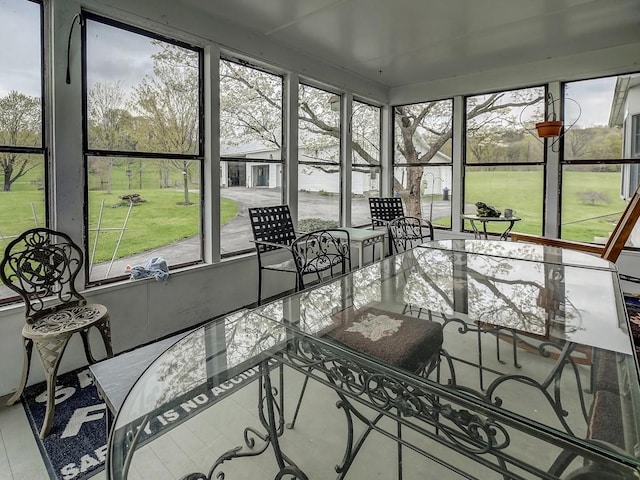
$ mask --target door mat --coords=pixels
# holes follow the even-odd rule
[[[22,402],[34,436],[38,445],[50,477],[55,480],[85,480],[104,469],[107,452],[107,423],[106,406],[99,397],[87,367],[79,369],[57,377],[56,404],[53,424],[49,434],[45,439],[39,439],[39,432],[44,420],[46,405],[46,386],[44,382],[26,388],[22,397]],[[185,418],[192,416],[214,404],[258,378],[259,367],[255,366],[231,378],[220,387],[214,387],[204,401],[199,394],[198,404]],[[145,428],[144,440],[147,441],[156,435],[164,433],[181,422],[172,422],[169,426],[149,425]],[[279,363],[272,359],[269,363],[270,371]]]
[[[46,386],[44,382],[27,387],[23,393],[22,402],[33,433],[40,450],[50,477],[58,480],[85,479],[92,476],[104,468],[107,449],[107,419],[105,403],[99,398],[88,369],[86,367],[57,376],[56,401],[53,424],[48,437],[39,439],[39,432],[44,420],[46,405]]]

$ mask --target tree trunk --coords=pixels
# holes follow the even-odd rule
[[[407,181],[408,191],[405,199],[405,203],[407,207],[407,215],[422,218],[421,209],[421,189],[423,173],[423,166],[417,167],[407,167],[407,174],[408,176]]]
[[[8,192],[10,191],[11,187],[11,178],[13,171],[13,166],[12,162],[6,162],[3,170],[4,174],[3,191]]]
[[[185,197],[184,204],[186,205],[190,205],[191,203],[189,198],[188,179],[188,167],[186,161],[184,161],[183,164],[183,168],[184,190],[184,199]]]

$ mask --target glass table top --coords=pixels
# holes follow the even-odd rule
[[[378,371],[423,399],[443,398],[459,408],[490,419],[525,434],[596,465],[595,457],[622,478],[639,478],[640,383],[615,265],[590,255],[544,246],[480,240],[435,241],[373,264],[329,282],[247,311],[241,311],[195,330],[161,355],[135,384],[117,415],[110,447],[109,478],[126,478],[126,464],[139,446],[153,440],[152,429],[144,428],[158,412],[199,396],[223,395],[231,380],[258,375],[257,365],[266,361],[293,363],[301,358],[313,361],[299,370],[310,372],[330,356],[349,359],[334,369],[351,378]],[[603,440],[595,421],[597,405],[615,398],[619,431]],[[416,343],[417,332],[426,332],[416,351],[427,359],[418,371],[398,358],[398,352]],[[564,478],[566,472],[553,470],[548,461],[529,457],[517,460],[548,473],[548,478]],[[354,388],[345,378],[330,378],[337,390]],[[415,412],[407,416],[430,423],[431,418]],[[134,439],[136,428],[142,438]]]

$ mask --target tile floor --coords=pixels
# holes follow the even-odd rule
[[[221,401],[194,417],[197,421],[187,421],[139,449],[133,458],[129,479],[153,480],[178,479],[187,474],[197,472],[207,473],[213,460],[222,452],[243,443],[242,432],[246,425],[256,425],[257,382],[253,382],[235,394]],[[341,410],[335,408],[336,394],[316,382],[310,382],[296,428],[286,432],[282,439],[283,448],[307,474],[311,480],[322,480],[335,477],[333,466],[341,461],[344,445],[345,417]],[[0,407],[0,480],[35,480],[49,478],[21,405],[6,408],[3,401]],[[348,479],[396,479],[396,443],[374,431],[367,440],[347,476]],[[437,460],[449,458],[453,453],[407,429],[403,434],[433,453],[436,460],[430,460],[406,448],[402,449],[404,480],[431,478],[440,480],[465,478],[438,465]],[[276,471],[272,453],[268,452],[250,460],[236,460],[223,464],[227,478],[274,478]],[[484,359],[488,365],[524,374],[533,374],[537,363],[534,355],[523,351],[519,353],[523,369],[516,371],[510,361],[510,345],[504,344],[502,348],[503,359],[508,360],[503,366],[497,362],[495,354],[495,337],[483,334]],[[445,346],[450,354],[463,355],[475,350],[476,334],[459,335],[454,328],[445,329]],[[285,375],[287,388],[287,418],[290,418],[302,378],[298,372],[287,371]],[[463,458],[458,460],[461,470],[470,472],[478,478],[503,478],[493,473],[481,474],[481,468],[475,462]],[[512,438],[514,443],[520,442],[522,451],[531,450],[531,454],[538,458],[547,456],[549,466],[557,453],[540,451],[539,446],[527,444],[524,439]],[[478,374],[476,368],[457,369],[459,382],[477,383]],[[504,402],[522,402],[522,391],[516,389],[502,392]],[[575,423],[578,431],[587,429],[584,421]],[[106,475],[104,471],[94,476],[94,480],[105,480]],[[587,377],[588,369],[581,366],[584,381]],[[530,418],[535,418],[537,407],[530,411]],[[391,432],[396,428],[387,419]],[[362,428],[356,421],[356,429]]]

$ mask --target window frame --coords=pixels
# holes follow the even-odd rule
[[[281,83],[281,96],[282,94],[281,111],[282,125],[280,137],[281,147],[279,160],[275,159],[249,158],[231,155],[220,155],[219,159],[220,163],[220,175],[222,175],[222,163],[225,162],[229,163],[234,162],[245,164],[245,168],[256,163],[281,165],[280,181],[282,186],[280,201],[284,203],[285,192],[286,166],[288,162],[287,150],[285,146],[286,103],[285,98],[285,89],[286,83],[285,74],[256,63],[238,57],[227,53],[221,52],[220,57],[220,62],[231,62],[247,68],[251,68],[259,71],[279,78]],[[255,252],[255,246],[232,252],[224,253],[221,252],[220,259],[227,259]],[[216,227],[222,229],[221,224]],[[222,240],[222,232],[220,232],[220,237]],[[222,94],[220,87],[219,88],[220,94]],[[223,140],[220,136],[219,140]]]
[[[621,154],[619,159],[565,159],[565,147],[564,143],[565,139],[566,127],[563,131],[559,139],[560,145],[558,155],[559,155],[558,196],[558,228],[556,234],[556,238],[562,238],[563,185],[563,181],[564,167],[574,165],[618,165],[622,168],[625,165],[637,165],[640,169],[640,152],[638,152],[638,156],[634,158],[633,153],[633,142],[640,138],[636,136],[632,129],[630,152],[630,157],[625,157],[624,143],[625,137],[623,124],[623,141]],[[565,90],[567,86],[572,83],[588,81],[611,77],[619,77],[625,75],[633,75],[633,73],[622,72],[620,73],[603,76],[584,78],[577,79],[560,83],[561,113],[561,118],[564,122],[565,102]],[[629,115],[632,122],[637,116],[638,128],[638,133],[640,133],[640,114]],[[640,247],[633,247],[625,246],[624,249],[631,251],[640,251]]]
[[[338,226],[343,226],[345,216],[343,199],[345,195],[344,176],[345,163],[347,160],[343,158],[344,127],[343,123],[342,94],[326,86],[317,83],[309,79],[301,79],[299,83],[297,92],[298,104],[298,111],[296,117],[296,122],[298,123],[297,168],[298,181],[296,182],[299,191],[299,179],[301,166],[305,165],[313,167],[334,166],[338,169],[338,180],[339,186],[338,199]],[[299,101],[301,92],[304,87],[316,89],[331,95],[339,97],[338,124],[339,131],[338,140],[338,162],[320,161],[309,161],[301,160],[302,144],[300,140],[300,124]],[[298,200],[298,209],[300,204],[298,192],[297,196]],[[298,222],[300,220],[298,213]],[[348,159],[349,163],[352,160]]]
[[[198,175],[200,184],[199,199],[200,203],[199,212],[199,243],[200,259],[177,264],[168,265],[170,270],[204,263],[205,201],[205,177],[204,166],[205,160],[204,77],[204,48],[199,46],[129,24],[118,20],[88,11],[82,10],[81,49],[82,55],[82,147],[84,184],[83,188],[84,252],[90,252],[89,211],[89,157],[113,157],[146,160],[174,160],[195,161],[199,162],[199,170]],[[96,148],[89,148],[88,88],[87,62],[87,19],[95,22],[177,46],[197,53],[198,57],[198,140],[196,153],[182,153],[112,150]],[[98,280],[90,280],[90,262],[86,261],[84,266],[85,270],[86,286],[91,287],[117,282],[129,277],[127,273],[120,275]]]
[[[47,95],[48,90],[46,80],[48,44],[45,39],[48,29],[48,25],[45,20],[46,8],[43,0],[23,0],[27,2],[38,5],[39,9],[40,57],[39,55],[40,70],[40,145],[27,147],[23,146],[0,145],[0,153],[15,153],[19,155],[31,154],[42,156],[43,164],[44,210],[44,227],[50,227],[51,211],[52,207],[50,181],[50,162],[48,145],[50,136],[47,112],[48,108]],[[22,300],[18,294],[0,284],[0,306],[17,302]]]
[[[413,164],[403,161],[400,162],[396,161],[396,133],[398,128],[396,118],[397,116],[396,109],[400,107],[447,101],[451,102],[451,137],[450,139],[452,151],[451,160],[447,163],[440,163],[434,165],[443,165],[451,169],[451,179],[453,183],[456,133],[454,117],[456,98],[452,97],[445,97],[436,99],[419,101],[410,103],[391,105],[391,128],[389,134],[391,138],[392,149],[391,158],[391,171],[389,174],[389,178],[391,189],[391,194],[395,196],[395,168],[401,168],[420,167],[424,169],[426,167],[433,167],[434,164],[421,162]],[[451,205],[449,221],[450,226],[448,227],[433,224],[434,230],[451,231],[453,227],[453,217],[454,213]]]
[[[462,167],[461,190],[461,205],[466,205],[466,184],[467,168],[472,169],[476,167],[525,167],[538,166],[542,168],[542,190],[541,195],[542,199],[541,212],[541,233],[546,231],[547,220],[545,214],[547,210],[547,177],[548,151],[546,147],[546,143],[543,143],[543,153],[541,161],[531,162],[485,162],[469,163],[467,156],[467,129],[468,123],[467,108],[469,98],[484,95],[490,95],[498,93],[537,88],[544,88],[543,100],[547,98],[549,91],[549,82],[543,84],[529,85],[506,89],[494,90],[487,92],[469,94],[464,96],[462,100],[463,123],[461,135],[463,135],[462,144],[461,160]],[[461,231],[465,233],[474,233],[472,229],[465,229],[465,220],[461,221]],[[545,117],[547,106],[545,102]],[[500,235],[498,234],[488,233],[491,235]]]

